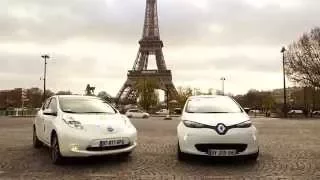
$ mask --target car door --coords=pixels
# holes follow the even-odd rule
[[[43,112],[45,109],[49,107],[49,105],[50,99],[47,99],[40,110],[39,111],[36,117],[35,121],[36,131],[38,138],[42,141],[44,141],[44,133],[43,135],[44,129],[44,117],[45,119]]]
[[[138,110],[134,109],[132,111],[131,109],[132,117],[136,117],[134,118],[138,117]]]
[[[44,121],[44,141],[49,144],[50,144],[50,139],[51,133],[54,128],[54,121],[56,121],[57,117],[58,110],[57,105],[57,101],[55,97],[52,97],[48,106],[48,109],[51,110],[52,114],[47,114],[43,116],[45,116]]]
[[[144,112],[140,110],[138,110],[137,113],[137,117],[142,118],[144,116]]]

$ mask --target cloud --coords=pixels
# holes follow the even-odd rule
[[[89,82],[115,95],[125,80],[127,71],[132,68],[138,48],[138,41],[141,37],[144,18],[145,1],[137,0],[33,0],[11,0],[9,1],[0,1],[0,77],[1,83],[0,88],[10,88],[22,86],[41,86],[40,76],[42,76],[43,63],[40,57],[41,53],[49,53],[51,57],[48,67],[48,85],[54,89],[61,90],[68,89],[78,92],[83,92],[83,86]],[[227,76],[230,89],[235,92],[242,92],[247,89],[256,88],[281,87],[281,81],[277,82],[281,74],[280,47],[291,42],[304,32],[319,24],[320,4],[319,0],[214,0],[158,0],[159,19],[161,35],[165,45],[164,54],[168,67],[173,70],[175,84],[197,86],[205,88],[212,86],[219,88],[221,76]]]
[[[295,37],[304,30],[311,27],[318,22],[317,18],[320,13],[314,6],[320,5],[316,0],[310,0],[306,3],[296,0],[284,1],[268,0],[221,0],[211,1],[203,0],[199,1],[189,0],[177,0],[171,1],[166,0],[158,2],[159,6],[160,26],[165,41],[172,45],[181,45],[186,43],[207,44],[216,46],[234,44],[249,44],[260,43],[279,44],[283,40],[288,41]],[[58,0],[54,1],[22,0],[11,0],[8,6],[8,13],[3,15],[0,21],[2,26],[7,28],[0,30],[0,36],[2,40],[13,41],[29,41],[47,43],[56,43],[67,39],[79,37],[104,41],[109,41],[125,43],[135,43],[141,35],[144,12],[144,1],[125,0],[121,1],[99,0],[74,0],[66,1]]]

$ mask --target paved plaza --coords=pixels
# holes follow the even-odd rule
[[[138,146],[130,158],[126,159],[115,156],[111,156],[79,159],[77,158],[68,159],[64,165],[58,166],[51,164],[49,157],[49,153],[47,148],[35,149],[32,146],[32,118],[7,118],[1,117],[0,122],[0,179],[95,179],[126,179],[157,180],[164,179],[168,180],[179,179],[247,179],[298,179],[296,180],[320,179],[320,120],[287,120],[258,118],[252,120],[259,131],[259,137],[261,151],[261,155],[258,162],[227,160],[221,160],[195,157],[185,162],[179,162],[176,157],[177,140],[176,135],[176,127],[179,122],[178,117],[169,122],[160,117],[155,117],[147,119],[133,119],[132,121],[138,130]]]

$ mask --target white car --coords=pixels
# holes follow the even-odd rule
[[[33,146],[38,149],[43,144],[50,147],[51,160],[55,165],[63,162],[64,157],[81,157],[96,156],[114,154],[121,154],[125,156],[129,156],[136,146],[137,134],[136,128],[132,124],[126,116],[122,115],[115,109],[107,103],[100,99],[95,97],[69,95],[71,96],[54,96],[46,100],[43,106],[38,113],[33,123]]]
[[[149,118],[150,116],[150,114],[142,111],[138,109],[129,109],[126,113],[125,115],[130,118]]]
[[[178,159],[183,160],[189,155],[187,154],[209,156],[244,156],[250,159],[257,160],[259,153],[259,148],[257,138],[257,131],[246,112],[241,108],[239,104],[229,97],[225,96],[193,96],[188,99],[183,110],[180,123],[177,128],[178,136]]]
[[[287,113],[290,114],[298,114],[296,115],[301,114],[299,115],[303,114],[303,110],[291,110]]]
[[[320,111],[313,111],[312,114],[315,115],[320,115]]]
[[[154,114],[161,115],[165,115],[169,114],[169,111],[166,109],[162,109],[158,111]]]

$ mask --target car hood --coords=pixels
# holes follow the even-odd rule
[[[212,126],[216,126],[217,124],[222,123],[226,125],[227,126],[229,126],[241,123],[249,120],[250,119],[248,115],[245,113],[186,113],[182,115],[181,119],[184,120],[192,121],[208,125]]]
[[[110,127],[114,129],[114,132],[118,132],[124,130],[126,127],[126,118],[119,114],[111,114],[113,115],[107,114],[65,114],[65,116],[63,116],[69,120],[72,120],[80,122],[85,128],[85,129],[94,131],[102,128],[103,129]]]

